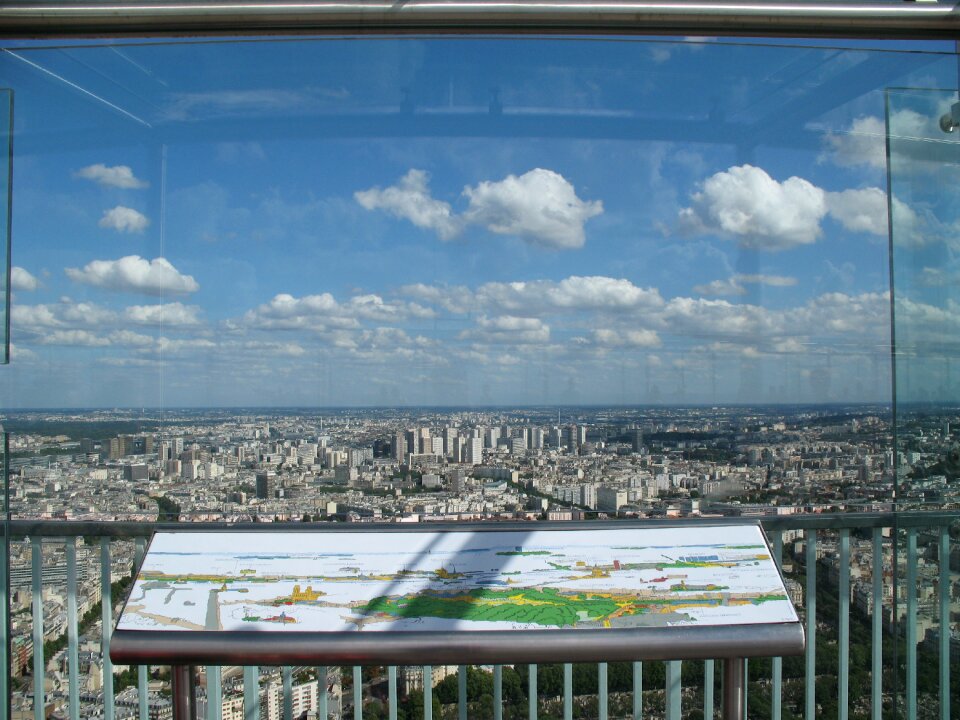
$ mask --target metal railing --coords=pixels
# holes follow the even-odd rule
[[[817,695],[824,665],[835,666],[838,720],[848,720],[852,710],[873,720],[890,716],[883,703],[890,700],[898,718],[918,719],[918,622],[921,595],[937,607],[933,634],[937,669],[936,698],[924,697],[925,717],[951,718],[951,684],[959,681],[951,669],[951,547],[955,547],[950,530],[960,522],[960,512],[915,512],[911,513],[800,515],[763,518],[763,523],[778,562],[783,561],[784,538],[802,541],[802,571],[786,572],[786,577],[803,581],[802,606],[806,617],[807,651],[803,661],[801,709],[806,720],[818,718],[824,698]],[[100,717],[109,720],[132,717],[142,720],[163,716],[149,694],[149,668],[137,668],[137,711],[117,707],[113,669],[107,651],[116,610],[111,585],[115,542],[134,542],[134,563],[142,561],[147,539],[155,529],[184,527],[180,524],[113,522],[62,522],[11,520],[9,540],[29,542],[32,631],[32,667],[45,669],[32,675],[33,718],[44,720],[51,699],[73,720],[90,719],[90,703],[81,711],[77,548],[80,541],[99,547],[102,678]],[[715,716],[717,674],[713,660],[702,662],[702,681],[694,688],[682,686],[684,662],[665,662],[663,687],[643,689],[643,663],[632,663],[632,697],[624,704],[632,710],[616,717],[644,717],[644,695],[656,694],[666,720],[678,720],[696,706],[707,720]],[[47,691],[43,601],[44,547],[63,548],[66,566],[66,695]],[[851,537],[871,552],[870,614],[856,616],[857,622],[869,623],[870,665],[869,698],[850,698],[851,628]],[[784,660],[776,658],[769,662],[769,676],[754,681],[752,690],[769,698],[769,710],[748,710],[748,716],[781,720],[785,715]],[[261,718],[260,673],[258,667],[245,667],[242,674],[243,720]],[[225,691],[220,667],[207,667],[205,718],[220,720]],[[612,715],[608,663],[597,664],[596,717],[606,720]],[[327,688],[328,667],[314,668],[318,680],[317,717],[327,718],[341,714]],[[573,719],[576,702],[573,664],[564,664],[560,705],[564,719]],[[362,668],[353,666],[349,715],[360,720],[366,700]],[[279,670],[282,698],[280,717],[293,720],[293,667]],[[539,718],[538,667],[527,666],[527,718]],[[492,667],[493,718],[504,718],[503,667]],[[397,719],[399,702],[397,667],[386,668],[388,716]],[[467,667],[458,668],[458,718],[469,718]],[[433,720],[432,667],[423,670],[423,718]],[[936,573],[919,573],[918,537],[923,539],[929,554],[937,555]],[[190,529],[243,529],[246,524],[190,523]],[[9,627],[10,584],[3,576],[4,622]],[[816,640],[836,628],[836,648]],[[837,577],[829,583],[817,580],[833,563]],[[885,546],[889,546],[893,572],[884,573]],[[12,689],[3,673],[7,718]],[[836,607],[823,608],[829,598],[836,598]],[[889,614],[888,633],[884,632],[884,614]],[[935,715],[930,714],[931,701],[938,705]]]

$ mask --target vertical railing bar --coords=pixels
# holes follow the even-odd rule
[[[459,720],[467,720],[467,665],[460,665],[458,668],[458,716]]]
[[[873,529],[872,546],[873,567],[872,572],[872,600],[871,633],[872,637],[871,650],[871,720],[882,720],[882,675],[883,659],[882,652],[883,578],[884,566],[882,542],[882,535],[883,529],[878,527]]]
[[[713,720],[714,714],[714,695],[715,673],[715,660],[709,659],[704,661],[704,709],[703,711],[705,720]]]
[[[598,679],[599,701],[599,720],[608,720],[608,666],[606,662],[602,662],[598,664]]]
[[[682,663],[679,661],[669,661],[665,663],[666,667],[665,680],[665,693],[666,705],[665,720],[681,720],[681,695],[682,691],[681,678]]]
[[[916,528],[907,528],[907,571],[905,591],[907,596],[906,655],[906,714],[907,720],[916,720],[917,714],[917,624],[917,541]]]
[[[112,632],[113,614],[111,556],[111,541],[109,537],[102,537],[100,542],[101,558],[101,647],[103,678],[104,720],[114,720],[115,711],[113,667],[109,655],[109,645]]]
[[[813,529],[807,529],[804,534],[806,546],[805,551],[805,561],[806,583],[805,589],[806,623],[805,680],[805,720],[815,720],[817,715],[815,700],[816,616],[816,574],[817,552],[817,531]]]
[[[538,667],[535,663],[528,666],[528,720],[537,720],[538,716]]]
[[[43,645],[43,631],[42,574],[42,538],[35,537],[31,539],[31,573],[32,587],[33,656],[34,720],[45,720],[45,704],[44,685],[45,665]]]
[[[79,707],[79,671],[78,638],[77,586],[76,537],[70,537],[65,540],[65,550],[67,569],[67,616],[68,654],[68,711],[70,720],[80,720]]]
[[[283,699],[282,711],[283,715],[283,720],[293,720],[292,673],[292,668],[288,666],[281,668]]]
[[[940,715],[941,720],[949,720],[951,708],[950,693],[950,642],[951,638],[950,617],[950,569],[949,526],[940,527],[938,555],[939,563],[938,599],[939,621],[939,693]]]
[[[138,694],[139,720],[149,720],[148,674],[149,670],[148,666],[141,665],[137,667],[138,675]],[[134,580],[143,561],[146,545],[145,538],[140,537],[135,539],[135,557]]]
[[[329,716],[327,686],[328,666],[318,666],[316,669],[318,684],[318,712],[319,720],[328,720]]]
[[[748,720],[749,716],[748,711],[749,685],[749,658],[743,658],[743,676],[744,680],[743,705],[743,710],[741,720]]]
[[[573,714],[573,668],[571,663],[564,663],[563,668],[564,692],[564,720],[572,720]]]
[[[392,665],[388,667],[388,706],[389,704],[388,714],[389,720],[397,720],[397,707],[398,703],[397,682],[397,667]]]
[[[642,679],[643,675],[641,662],[633,662],[633,720],[642,720],[643,712],[643,684]]]
[[[259,710],[259,670],[258,666],[245,666],[243,669],[243,694],[244,720],[258,720]]]
[[[838,693],[839,713],[838,720],[847,720],[848,716],[849,690],[849,645],[850,623],[850,530],[845,528],[840,530],[840,545],[838,589],[839,595],[839,635],[838,639],[839,649]]]
[[[502,720],[503,714],[502,679],[502,665],[494,665],[493,670],[493,712],[494,720]]]
[[[353,688],[354,710],[354,716],[355,720],[362,720],[363,699],[362,694],[362,668],[359,666],[353,666]]]
[[[207,707],[207,720],[221,720],[222,714],[222,697],[221,666],[207,666],[206,671]]]
[[[433,716],[432,709],[433,669],[431,665],[425,665],[422,670],[423,674],[423,689],[424,711],[424,720],[432,720]]]
[[[774,657],[771,664],[772,668],[771,711],[771,720],[781,720],[782,716],[782,657]],[[771,531],[773,543],[774,560],[778,569],[782,572],[783,542],[783,536],[781,531]]]

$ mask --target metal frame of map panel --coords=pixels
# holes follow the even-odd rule
[[[111,638],[110,657],[115,664],[256,665],[358,665],[487,664],[712,659],[800,655],[804,649],[804,632],[800,622],[755,625],[563,630],[512,630],[449,632],[287,632],[227,631],[164,631],[118,630]]]
[[[729,658],[796,655],[804,652],[804,631],[800,622],[664,627],[537,630],[481,630],[458,632],[426,631],[388,631],[373,633],[323,631],[279,632],[224,630],[136,630],[115,628],[109,651],[114,662],[125,664],[208,664],[213,663],[274,665],[307,663],[346,664],[497,664],[521,662],[718,659]],[[584,532],[603,530],[644,530],[689,528],[722,530],[733,525],[757,528],[768,552],[773,553],[759,521],[723,522],[673,520],[658,521],[523,523],[443,523],[436,526],[389,524],[355,524],[305,527],[294,531],[315,534],[344,532],[389,533]],[[118,626],[134,588],[133,583],[116,622]],[[252,532],[272,532],[267,523]],[[182,534],[196,532],[185,525]],[[775,563],[782,584],[784,580],[779,565]],[[143,559],[149,555],[152,539]],[[164,533],[180,533],[172,528]]]

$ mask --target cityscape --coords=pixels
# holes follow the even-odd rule
[[[57,410],[7,412],[2,420],[9,435],[9,506],[12,518],[35,520],[254,523],[405,523],[409,524],[589,520],[609,528],[622,518],[661,520],[728,517],[756,519],[830,512],[880,512],[898,509],[956,510],[958,469],[950,454],[960,433],[960,408],[900,413],[895,451],[890,406],[861,404],[824,406],[372,408]],[[54,718],[67,693],[65,556],[63,540],[43,542],[43,602],[47,700]],[[81,542],[77,548],[81,634],[83,717],[96,717],[102,706],[104,666],[100,651],[100,544]],[[11,542],[12,668],[14,717],[32,717],[31,543]],[[886,533],[882,566],[874,561],[868,536],[851,538],[851,604],[864,618],[872,614],[871,576],[880,569],[888,584],[906,563],[902,543],[894,559],[893,535]],[[334,718],[351,702],[349,673],[331,667],[322,687],[313,668],[297,668],[292,697],[299,717],[316,718],[323,688]],[[938,563],[933,542],[922,539],[917,571],[919,588],[918,642],[936,644]],[[791,601],[803,614],[803,532],[783,530],[781,564]],[[139,551],[135,542],[112,542],[111,582],[122,602]],[[118,717],[138,717],[136,672],[114,666]],[[278,669],[261,669],[261,718],[282,717],[282,682]],[[223,668],[222,718],[243,718],[242,684],[238,668]],[[151,717],[170,717],[169,677],[156,672],[149,682]],[[816,552],[834,585],[839,574],[836,533],[823,535]],[[882,610],[887,631],[907,611],[902,581],[897,596],[887,593]],[[422,668],[400,668],[402,695],[423,691]],[[951,555],[951,612],[960,610],[959,552]],[[432,682],[439,687],[456,667],[436,666]],[[950,639],[954,657],[960,652],[960,634]]]

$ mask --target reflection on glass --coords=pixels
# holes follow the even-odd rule
[[[57,520],[460,520],[761,515],[890,509],[898,471],[905,502],[954,509],[955,490],[941,454],[953,439],[953,299],[953,196],[936,188],[955,145],[938,127],[955,94],[906,91],[883,101],[888,86],[954,87],[958,71],[952,47],[892,44],[872,49],[716,41],[382,38],[24,46],[0,54],[0,68],[18,94],[13,229],[13,364],[4,371],[4,424],[12,433],[12,510],[18,518]],[[891,595],[871,595],[872,579],[887,580],[905,547],[897,534],[876,539],[852,522],[853,537],[822,531],[815,547],[793,526],[782,535],[788,589],[802,606],[806,557],[823,556],[825,584],[848,552],[856,631],[894,611]],[[30,543],[16,540],[11,551],[15,706],[29,709]],[[841,677],[866,688],[868,669],[837,670],[831,650],[817,657],[819,685],[796,665],[783,668],[794,689],[806,683],[824,716],[837,715]],[[943,401],[898,425],[911,446],[892,447],[891,311],[887,171],[892,183],[898,406]],[[81,590],[93,598],[102,560],[96,548],[80,546]],[[137,550],[117,541],[112,546],[111,579],[124,583]],[[58,589],[63,543],[44,544],[45,585]],[[117,702],[139,704],[136,671],[115,677]],[[820,611],[821,647],[840,643],[833,607]],[[799,714],[808,700],[789,690],[783,707]],[[645,668],[649,688],[663,687],[662,667]],[[62,706],[65,690],[54,686],[47,699]],[[892,128],[890,167],[885,151],[887,118]],[[633,677],[611,668],[611,684]],[[238,699],[224,681],[224,703]]]

